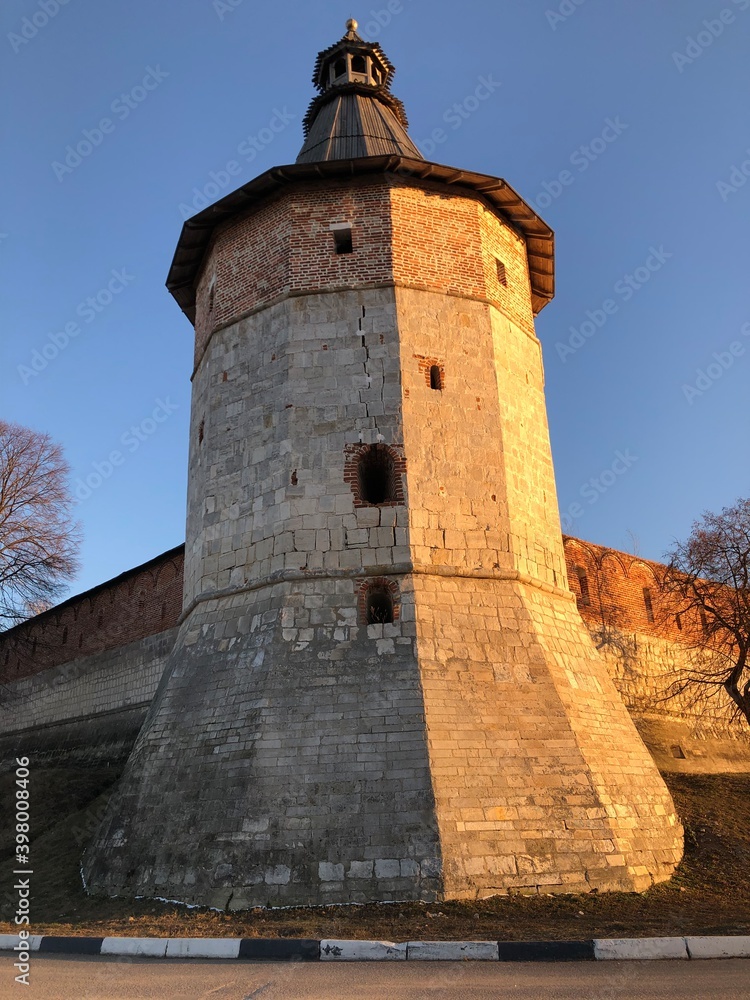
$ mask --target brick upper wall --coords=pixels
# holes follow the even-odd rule
[[[184,546],[180,546],[162,555],[56,607],[0,635],[0,682],[10,682],[74,660],[100,653],[176,627],[182,608]]]
[[[534,332],[526,245],[521,235],[478,194],[470,189],[388,175],[376,176],[295,184],[239,218],[233,218],[217,228],[205,257],[196,290],[195,363],[197,367],[212,332],[288,294],[318,293],[339,289],[398,284],[493,302],[529,334]],[[352,226],[353,253],[335,254],[332,226],[345,224]],[[506,266],[506,283],[498,280],[498,259]]]
[[[524,239],[507,223],[503,221],[476,195],[472,196],[459,188],[448,193],[442,185],[423,184],[418,185],[395,181],[392,196],[393,230],[393,275],[396,283],[427,290],[492,302],[511,320],[528,333],[534,334],[528,261]],[[498,260],[504,264],[506,281],[502,283],[498,277]]]
[[[293,186],[240,219],[232,219],[217,230],[205,260],[196,295],[196,340],[195,363],[199,363],[211,332],[262,306],[270,304],[285,294],[385,283],[392,280],[389,183],[384,178],[366,178],[347,182],[328,182]],[[355,253],[339,255],[333,252],[332,224],[352,224]],[[211,285],[214,289],[211,309]]]

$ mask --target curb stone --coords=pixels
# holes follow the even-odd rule
[[[470,942],[432,941],[418,941],[407,943],[407,959],[413,961],[498,961],[498,943],[482,941]]]
[[[550,962],[573,961],[593,961],[596,957],[594,941],[557,941],[535,942],[499,942],[499,960],[505,962],[519,962],[542,961]]]
[[[321,956],[321,942],[317,940],[271,939],[242,939],[240,943],[239,958],[263,961],[319,961]]]
[[[341,940],[205,938],[140,938],[52,936],[30,935],[25,943],[29,951],[50,954],[120,956],[183,959],[193,958],[263,961],[465,961],[470,960],[507,962],[620,960],[705,959],[750,958],[750,936],[703,936],[534,942],[450,941],[437,942],[415,941],[400,944],[378,941]],[[18,935],[0,934],[0,952],[14,951],[19,943]]]
[[[42,936],[40,943],[39,951],[43,953],[54,953],[88,955],[101,955],[101,948],[104,938],[86,937]]]
[[[166,953],[166,958],[236,959],[239,957],[242,939],[171,938],[167,940]]]
[[[646,960],[669,959],[689,959],[685,937],[663,937],[661,938],[629,939],[617,939],[599,940],[594,942],[595,956],[597,960]]]
[[[18,935],[12,934],[0,934],[0,952],[7,950],[13,950],[19,943],[19,939]],[[27,942],[28,950],[34,952],[39,951],[42,935],[29,935]]]
[[[394,944],[390,941],[320,941],[320,958],[322,962],[406,962],[406,944]]]
[[[320,944],[320,957],[322,961],[405,961],[407,957],[407,943],[397,944],[391,942],[344,940],[323,940]]]
[[[750,936],[727,937],[713,936],[690,936],[685,939],[689,958],[694,959],[726,958],[735,957],[750,958]]]
[[[100,955],[140,957],[155,957],[162,958],[166,956],[167,946],[170,939],[108,937],[103,939]]]

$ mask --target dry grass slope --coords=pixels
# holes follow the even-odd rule
[[[33,929],[36,933],[109,935],[379,938],[398,941],[417,938],[530,940],[626,936],[678,935],[683,933],[750,934],[750,775],[665,775],[686,830],[686,855],[674,878],[642,895],[622,893],[580,896],[499,897],[475,903],[391,904],[220,914],[153,902],[89,898],[80,887],[79,860],[86,839],[92,832],[117,775],[111,770],[37,770],[33,773],[33,870]],[[0,864],[3,872],[12,872],[11,831],[5,810],[0,839]],[[4,881],[0,921],[10,921],[13,913],[9,874]],[[0,779],[0,800],[10,803],[14,779],[9,774]],[[0,933],[14,930],[12,923],[0,923]]]

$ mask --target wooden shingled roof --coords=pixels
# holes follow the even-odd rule
[[[323,95],[314,102],[305,121],[306,140],[297,160],[298,164],[393,154],[422,159],[421,153],[408,135],[406,116],[400,101],[385,92],[374,95],[355,83],[345,88],[341,88],[331,95]]]
[[[347,24],[347,34],[333,45],[318,54],[312,81],[320,93],[312,101],[303,123],[305,142],[296,162],[305,163],[393,154],[421,158],[421,153],[407,134],[408,121],[403,104],[389,90],[396,69],[378,44],[363,41],[356,32],[357,22],[351,19]],[[355,73],[349,71],[358,55],[363,66],[368,62],[374,71]],[[333,69],[339,63],[346,66],[344,73],[337,77]]]

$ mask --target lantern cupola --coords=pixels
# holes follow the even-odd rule
[[[402,103],[389,90],[396,69],[378,44],[364,41],[357,33],[358,23],[352,19],[347,22],[347,31],[342,39],[318,55],[312,80],[319,93],[310,106],[304,122],[305,143],[296,162],[305,163],[393,154],[420,159],[424,158],[408,135],[408,120]]]

